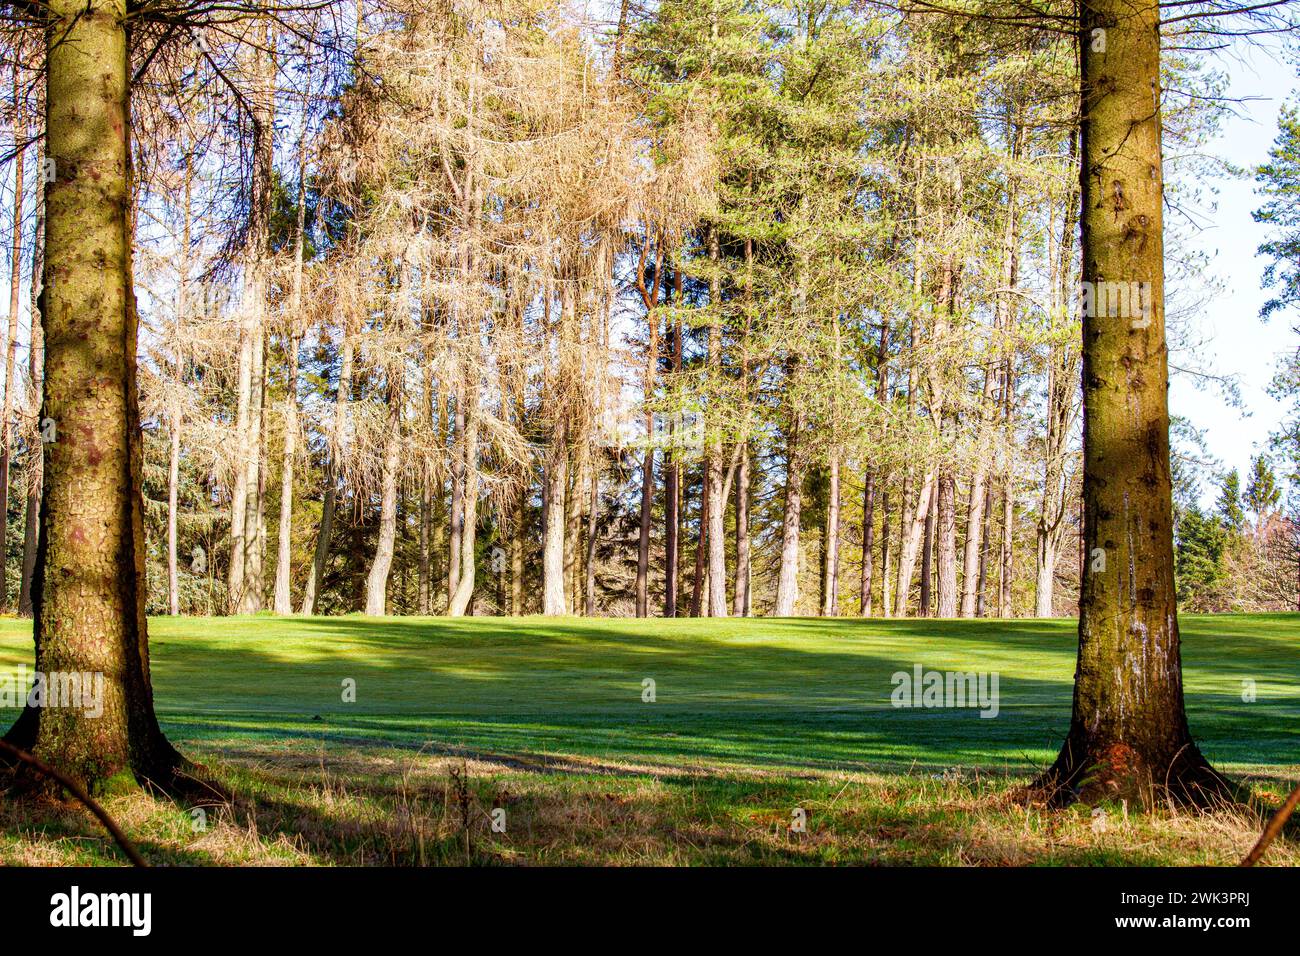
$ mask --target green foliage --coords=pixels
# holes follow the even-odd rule
[[[1242,507],[1241,500],[1242,495],[1239,472],[1235,468],[1224,475],[1220,488],[1220,493],[1215,506],[1216,514],[1226,525],[1231,531],[1240,531],[1245,522],[1245,514]]]
[[[1178,526],[1175,545],[1175,573],[1177,594],[1180,604],[1192,607],[1204,603],[1219,584],[1224,573],[1223,561],[1228,532],[1219,517],[1206,513],[1194,505],[1183,514]]]
[[[1293,107],[1284,107],[1279,118],[1279,133],[1269,154],[1270,160],[1256,170],[1256,181],[1267,202],[1252,214],[1255,221],[1271,228],[1274,237],[1259,246],[1258,254],[1273,259],[1263,273],[1263,285],[1277,289],[1277,295],[1266,302],[1261,311],[1265,318],[1280,310],[1300,303],[1300,113]]]
[[[1258,526],[1277,510],[1281,500],[1281,493],[1267,456],[1261,455],[1255,458],[1252,464],[1252,471],[1248,480],[1244,502],[1247,510],[1255,517]]]

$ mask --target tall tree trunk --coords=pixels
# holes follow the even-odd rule
[[[1078,368],[1078,348],[1053,337],[1047,356],[1048,376],[1043,485],[1036,528],[1036,567],[1035,612],[1037,617],[1051,617],[1054,612],[1055,568],[1063,538],[1069,481],[1066,471],[1066,460],[1069,455],[1068,440],[1075,418],[1074,399]],[[1077,197],[1073,192],[1068,196],[1055,268],[1053,322],[1066,319],[1074,303],[1067,290],[1071,289],[1075,229],[1077,225]],[[1070,137],[1070,156],[1077,157],[1078,137]]]
[[[991,525],[991,515],[993,508],[993,489],[991,483],[986,483],[984,495],[983,511],[982,546],[979,553],[978,580],[976,585],[975,608],[975,616],[981,618],[987,615],[987,598],[988,562],[991,537],[990,531]]]
[[[710,407],[706,432],[707,448],[705,468],[708,491],[705,497],[706,507],[708,553],[708,616],[718,618],[727,617],[725,520],[726,496],[723,491],[724,471],[722,429],[717,410]],[[710,300],[707,351],[711,391],[721,389],[722,359],[722,308],[721,279],[718,271],[719,237],[716,223],[708,227],[708,253],[712,267],[709,280]]]
[[[886,484],[881,493],[881,572],[880,576],[881,588],[881,611],[883,616],[887,618],[891,616],[892,606],[890,567],[891,548],[890,505],[888,488]]]
[[[597,533],[597,520],[599,509],[599,471],[593,464],[591,471],[589,501],[587,520],[587,531],[584,590],[585,596],[585,614],[589,617],[594,617],[596,613],[596,578],[595,574]]]
[[[931,616],[933,605],[933,564],[935,533],[935,514],[936,510],[934,498],[938,497],[937,492],[930,502],[924,519],[921,562],[919,604],[918,616],[927,617]],[[935,486],[941,486],[944,478],[940,474]]]
[[[864,475],[861,569],[859,612],[860,616],[867,617],[871,615],[872,605],[872,594],[874,535],[875,486],[874,474],[868,470]]]
[[[568,611],[565,598],[564,577],[565,497],[567,487],[568,457],[566,426],[561,417],[553,426],[544,477],[543,580],[543,615],[564,615]]]
[[[676,617],[678,613],[680,566],[682,510],[682,471],[680,454],[673,450],[667,465],[665,483],[665,617]],[[672,368],[675,375],[679,377],[683,367],[684,351],[683,323],[679,320],[672,324]],[[679,269],[674,274],[674,301],[681,302],[682,277]],[[676,438],[675,424],[672,430],[672,439]]]
[[[564,577],[566,604],[574,614],[578,613],[581,605],[579,594],[579,568],[578,552],[582,530],[581,516],[585,482],[585,458],[579,458],[577,448],[571,448],[570,485],[566,495],[566,527],[564,553]]]
[[[646,444],[642,464],[639,531],[635,588],[635,613],[637,617],[649,616],[648,584],[654,488],[654,442],[655,434],[653,403],[655,391],[659,356],[657,303],[662,283],[666,249],[663,237],[659,238],[654,277],[650,286],[646,286],[644,272],[650,242],[648,229],[637,270],[638,285],[646,311],[647,331],[646,363],[642,383]]]
[[[945,469],[938,482],[936,510],[936,616],[942,618],[956,618],[958,609],[956,551],[955,543],[956,515],[956,481],[951,471]]]
[[[1083,341],[1085,538],[1089,555],[1081,598],[1078,657],[1070,731],[1056,762],[1038,783],[1058,798],[1150,800],[1158,788],[1176,798],[1201,803],[1228,794],[1228,784],[1208,764],[1192,740],[1185,715],[1173,569],[1172,502],[1167,409],[1167,361],[1164,318],[1159,6],[1154,0],[1086,0],[1082,7],[1082,280],[1151,284],[1140,315],[1085,315]],[[1105,30],[1104,52],[1088,41],[1094,30]]]
[[[459,579],[449,601],[448,616],[459,617],[467,613],[474,591],[476,571],[475,551],[480,474],[478,460],[481,411],[478,398],[479,388],[477,382],[474,389],[475,399],[467,412],[466,436],[464,444],[463,473],[465,477],[463,500],[463,524],[460,537]]]
[[[173,617],[179,614],[178,535],[179,477],[182,419],[178,395],[172,394],[168,409],[169,443],[167,528],[167,563],[169,612]],[[172,388],[177,393],[183,388],[185,367],[184,357],[181,350],[182,334],[188,316],[188,285],[190,277],[190,254],[192,219],[191,207],[193,172],[193,155],[188,151],[185,158],[184,206],[182,235],[177,284],[176,318],[173,331]]]
[[[703,601],[703,591],[707,584],[705,573],[705,556],[707,552],[709,532],[706,516],[708,511],[709,485],[706,475],[702,477],[698,534],[695,552],[690,611],[690,617],[700,617],[706,606]]]
[[[800,527],[804,473],[803,457],[799,445],[803,423],[803,412],[795,411],[786,450],[787,458],[784,505],[782,523],[780,560],[776,601],[774,615],[780,617],[793,616],[798,598],[798,583],[800,540]]]
[[[364,614],[378,616],[385,614],[387,583],[394,555],[397,525],[397,506],[401,444],[401,412],[403,389],[398,382],[390,382],[387,399],[388,417],[381,470],[381,506],[376,549],[366,581]]]
[[[635,586],[635,613],[637,617],[648,617],[648,581],[654,486],[654,448],[648,444],[643,454],[637,566]],[[647,441],[653,434],[653,412],[646,412]]]
[[[354,345],[349,331],[344,328],[341,348],[340,369],[335,401],[332,441],[326,463],[321,517],[311,571],[306,583],[300,613],[309,616],[315,612],[315,604],[322,585],[329,554],[329,548],[337,499],[339,474],[338,461],[346,434],[346,419],[351,399],[354,356]]]
[[[751,604],[750,594],[751,564],[749,523],[751,485],[750,472],[749,447],[748,442],[742,442],[737,474],[736,501],[736,549],[735,582],[733,596],[733,615],[738,616],[749,616]]]
[[[425,474],[422,478],[420,486],[417,573],[417,613],[426,616],[432,614],[430,547],[431,539],[432,499],[429,476]]]
[[[277,614],[292,614],[291,583],[292,524],[296,443],[298,427],[298,408],[297,385],[301,336],[297,330],[300,319],[302,292],[306,199],[306,138],[305,130],[298,143],[298,182],[294,247],[294,268],[290,301],[290,321],[295,331],[289,336],[289,366],[284,405],[285,435],[281,471],[281,490],[276,575],[273,607]]]
[[[929,512],[934,482],[933,472],[926,472],[912,515],[906,519],[900,531],[902,535],[895,599],[895,617],[907,617],[913,573],[918,552],[924,535]]]
[[[5,343],[5,374],[3,388],[3,418],[0,422],[0,610],[9,606],[7,556],[8,505],[12,441],[12,421],[17,391],[14,380],[21,295],[24,183],[25,149],[19,149],[13,160],[14,173],[13,226],[10,265],[10,291],[9,312]],[[21,145],[26,136],[20,86],[20,70],[15,62],[13,75],[14,125],[14,142]]]
[[[44,301],[46,348],[43,409],[65,439],[44,444],[44,480],[34,588],[35,671],[102,674],[102,707],[95,717],[77,707],[27,707],[6,737],[96,793],[144,779],[166,788],[184,762],[160,732],[153,707],[145,610],[145,545],[141,480],[142,458],[136,360],[138,322],[132,288],[129,62],[126,0],[50,0],[46,40],[48,79],[46,138],[48,154],[59,159],[58,177],[47,186]]]
[[[822,611],[823,616],[839,616],[839,597],[838,592],[839,570],[840,498],[840,463],[838,454],[832,454],[829,464],[829,479],[826,529],[825,572],[826,583]]]
[[[261,538],[263,456],[262,452],[267,290],[266,262],[268,257],[273,173],[275,79],[270,22],[266,20],[262,48],[252,50],[255,89],[247,93],[252,115],[252,176],[249,198],[249,220],[243,256],[244,279],[240,308],[241,316],[238,361],[236,431],[237,460],[231,507],[231,555],[228,578],[230,608],[236,613],[253,613],[261,609],[263,594]]]
[[[521,490],[511,531],[510,558],[510,567],[511,614],[518,616],[525,613],[523,596],[524,556],[524,543],[526,531],[527,505],[526,498],[527,488]]]
[[[44,357],[43,321],[41,315],[43,297],[42,292],[43,255],[45,238],[43,189],[37,189],[36,215],[30,297],[30,328],[28,370],[31,385],[30,414],[39,426],[42,418],[42,400]],[[32,584],[36,562],[43,453],[38,443],[28,454],[27,492],[25,518],[22,572],[19,601],[19,614],[28,617],[33,615]],[[36,168],[41,170],[41,144],[38,142]]]
[[[465,478],[464,444],[465,440],[465,391],[462,383],[457,385],[452,416],[452,454],[450,489],[447,591],[449,608],[461,574],[461,543],[464,526]]]

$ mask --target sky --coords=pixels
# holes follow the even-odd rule
[[[1198,388],[1190,376],[1174,373],[1171,379],[1170,413],[1187,417],[1195,427],[1204,429],[1208,451],[1227,468],[1235,467],[1245,475],[1253,456],[1268,449],[1268,437],[1284,416],[1285,407],[1268,396],[1266,389],[1279,358],[1300,344],[1292,325],[1300,325],[1300,314],[1277,313],[1266,323],[1258,314],[1269,295],[1261,286],[1261,275],[1268,261],[1254,252],[1268,234],[1250,215],[1262,204],[1252,176],[1241,179],[1220,178],[1212,184],[1218,191],[1217,204],[1204,219],[1204,228],[1189,241],[1210,256],[1209,268],[1224,288],[1193,319],[1197,337],[1204,342],[1204,361],[1218,373],[1237,377],[1242,407],[1233,407],[1218,388]],[[1296,68],[1283,61],[1278,43],[1267,44],[1265,49],[1241,40],[1218,64],[1230,77],[1228,96],[1245,100],[1233,106],[1238,115],[1227,120],[1208,151],[1238,166],[1252,168],[1265,162],[1277,133],[1277,118],[1283,102],[1297,102]]]

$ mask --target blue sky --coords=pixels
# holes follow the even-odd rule
[[[1254,253],[1266,235],[1250,214],[1261,204],[1252,178],[1216,180],[1217,207],[1209,213],[1203,230],[1191,238],[1191,243],[1210,256],[1210,269],[1224,287],[1193,320],[1197,335],[1205,344],[1205,360],[1219,373],[1238,377],[1243,408],[1232,407],[1217,388],[1198,388],[1186,375],[1175,375],[1171,382],[1171,413],[1184,415],[1205,432],[1208,448],[1227,467],[1237,467],[1244,474],[1253,455],[1267,449],[1268,436],[1283,416],[1285,408],[1267,395],[1266,389],[1279,355],[1294,349],[1300,339],[1291,326],[1300,322],[1298,314],[1278,314],[1265,323],[1259,316],[1259,308],[1268,297],[1260,282],[1266,261]],[[1296,71],[1278,54],[1279,44],[1271,43],[1264,48],[1242,41],[1224,53],[1220,67],[1230,76],[1229,97],[1250,98],[1234,107],[1238,115],[1227,120],[1209,151],[1239,166],[1255,167],[1264,161],[1277,133],[1277,118],[1282,103],[1296,100]]]

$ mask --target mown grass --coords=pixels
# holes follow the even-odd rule
[[[206,827],[196,825],[193,809],[138,795],[114,798],[111,807],[151,860],[176,863],[925,863],[930,864],[1229,863],[1247,850],[1260,823],[1260,808],[1201,815],[1074,810],[1056,814],[1016,804],[1007,794],[1050,760],[1068,723],[1075,640],[1073,621],[660,620],[259,618],[156,619],[151,624],[156,702],[166,732],[238,795],[233,805],[205,807]],[[1215,764],[1254,785],[1265,807],[1300,770],[1300,615],[1234,615],[1184,618],[1185,680],[1192,731]],[[7,801],[0,805],[0,862],[111,862],[119,859],[92,822],[76,808],[40,815]],[[998,672],[999,715],[985,720],[973,709],[907,710],[890,706],[891,675],[919,663],[928,669]],[[0,621],[0,674],[31,662],[30,630],[24,621]],[[1270,851],[1269,862],[1300,863],[1294,843]],[[344,681],[355,681],[356,702],[344,702]],[[504,810],[504,833],[491,829],[495,809]],[[798,809],[808,820],[804,833],[790,828]],[[654,680],[655,701],[643,701],[645,679]],[[1254,700],[1243,699],[1244,681],[1253,682]]]

